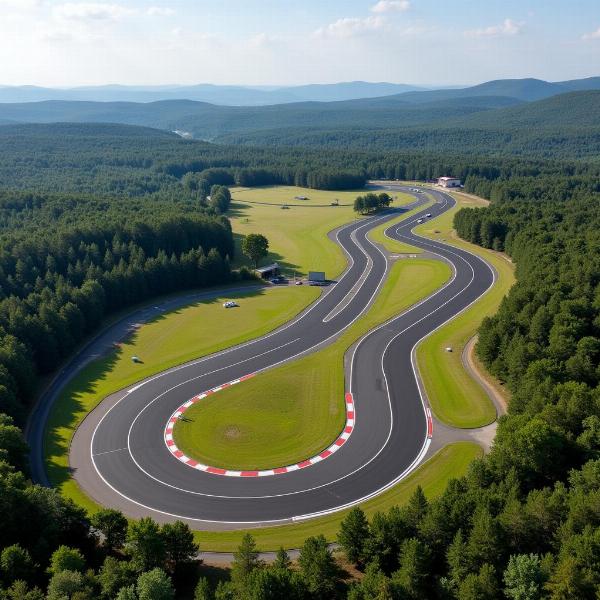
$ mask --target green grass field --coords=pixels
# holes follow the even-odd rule
[[[417,487],[421,486],[428,498],[434,498],[442,493],[450,479],[464,476],[471,462],[482,455],[482,450],[478,445],[468,442],[458,442],[444,447],[412,474],[389,490],[378,496],[360,505],[369,518],[377,512],[388,511],[391,507],[405,504]],[[326,516],[294,524],[247,530],[225,531],[195,531],[195,538],[201,550],[229,552],[235,551],[239,545],[244,534],[249,532],[255,537],[259,549],[263,551],[273,551],[282,546],[286,548],[299,548],[307,537],[323,534],[329,542],[335,541],[339,526],[348,511],[346,510]]]
[[[336,278],[346,268],[346,259],[342,250],[326,236],[328,232],[356,218],[352,205],[357,195],[365,193],[364,190],[333,192],[283,186],[258,188],[232,188],[232,204],[229,214],[236,239],[236,264],[249,264],[241,252],[241,243],[244,236],[250,233],[261,233],[268,238],[270,253],[263,263],[278,261],[287,275],[297,274],[306,275],[309,270],[324,271],[329,278]],[[413,200],[409,195],[397,194],[398,198],[393,205],[400,206]],[[303,204],[301,206],[291,206],[286,210],[281,210],[281,205],[287,203]],[[294,200],[294,196],[305,196],[310,199],[304,201]],[[328,206],[338,198],[341,206]],[[257,204],[253,202],[265,202],[269,205]]]
[[[456,207],[430,223],[425,223],[417,228],[416,232],[430,238],[443,240],[481,256],[495,268],[498,276],[495,284],[490,291],[467,310],[423,341],[417,349],[417,359],[420,372],[434,413],[442,421],[452,426],[468,428],[482,426],[494,421],[496,416],[494,407],[484,390],[469,375],[462,366],[461,353],[467,341],[473,336],[484,317],[495,313],[502,299],[514,282],[514,267],[503,255],[466,242],[458,238],[452,229],[452,220],[456,211],[463,207],[482,206],[485,202],[458,193],[454,195],[458,202]],[[449,353],[445,351],[445,347],[453,347],[453,352]]]
[[[291,319],[318,296],[318,290],[309,286],[297,287],[293,286],[227,295],[211,300],[203,300],[157,318],[140,328],[117,349],[106,356],[87,365],[66,387],[54,406],[48,421],[45,442],[45,455],[50,482],[67,495],[74,494],[79,497],[68,469],[68,449],[72,435],[87,413],[106,396],[157,372],[259,336]],[[227,310],[222,307],[223,300],[235,298],[241,307]],[[138,365],[130,360],[133,355],[139,356],[144,363]]]
[[[343,427],[345,419],[344,406],[344,380],[343,357],[346,350],[353,342],[376,325],[392,317],[440,287],[452,275],[446,263],[420,259],[404,259],[396,262],[371,309],[328,347],[316,353],[260,374],[255,378],[225,390],[196,404],[186,412],[186,422],[177,422],[174,434],[176,443],[187,455],[212,466],[244,470],[265,469],[291,464],[313,456],[333,442]]]

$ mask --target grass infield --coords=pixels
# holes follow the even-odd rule
[[[385,236],[385,231],[393,225],[401,222],[411,215],[424,209],[432,205],[434,201],[428,195],[427,197],[430,202],[394,219],[376,227],[371,230],[368,235],[369,239],[374,242],[380,244],[390,252],[395,253],[403,253],[418,254],[423,252],[423,250],[407,243],[389,238]]]
[[[236,265],[249,264],[240,249],[243,237],[250,233],[261,233],[268,238],[270,252],[264,263],[277,261],[286,274],[291,276],[295,272],[300,275],[306,275],[309,270],[324,271],[329,278],[335,278],[346,268],[347,260],[341,248],[326,236],[328,232],[357,218],[352,205],[357,195],[364,194],[366,190],[346,191],[324,191],[285,186],[256,188],[232,188],[232,205],[229,213],[236,241]],[[391,206],[401,206],[414,200],[407,194],[397,193],[397,199]],[[340,206],[329,206],[334,200],[339,200]],[[294,200],[296,196],[309,198],[307,200]],[[287,202],[289,207],[286,211],[280,207]]]

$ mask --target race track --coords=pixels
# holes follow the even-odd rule
[[[437,203],[386,231],[387,236],[412,244],[447,261],[453,268],[453,277],[443,288],[402,314],[369,333],[353,348],[346,366],[346,386],[353,402],[352,435],[325,459],[272,476],[259,476],[255,473],[229,473],[225,476],[193,468],[175,457],[164,441],[165,426],[179,406],[202,392],[250,374],[255,374],[316,350],[333,341],[363,313],[375,297],[387,274],[390,258],[365,237],[370,229],[398,215],[398,210],[358,221],[337,230],[336,239],[348,255],[349,268],[318,300],[292,322],[259,339],[166,371],[104,401],[86,419],[74,436],[70,459],[77,481],[97,502],[116,507],[131,515],[149,514],[181,518],[194,523],[245,524],[288,522],[338,510],[383,491],[410,473],[426,456],[432,434],[426,402],[420,390],[412,353],[417,342],[467,307],[489,289],[495,279],[492,268],[481,259],[461,249],[420,237],[411,231],[427,211],[434,218],[455,205],[452,197],[439,191],[432,191]],[[416,204],[425,202],[420,194],[415,194]]]

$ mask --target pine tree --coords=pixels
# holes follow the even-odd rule
[[[342,521],[338,535],[338,542],[344,551],[350,563],[359,564],[365,559],[365,544],[370,534],[368,521],[363,511],[358,507],[354,507]]]
[[[276,569],[285,569],[285,570],[289,569],[291,565],[291,561],[288,554],[283,547],[280,547],[276,554],[276,558],[272,566]]]
[[[231,578],[233,583],[239,587],[243,586],[251,572],[257,568],[261,567],[262,563],[259,559],[259,553],[256,547],[256,542],[251,534],[246,533],[243,537],[240,545],[235,553],[231,568]]]

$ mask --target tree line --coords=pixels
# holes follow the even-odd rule
[[[234,185],[251,186],[281,184],[328,189],[357,189],[368,179],[430,180],[443,175],[452,175],[475,182],[506,185],[507,180],[522,177],[525,185],[542,186],[545,179],[548,191],[565,179],[577,177],[581,185],[589,187],[595,185],[600,174],[600,167],[596,160],[575,160],[569,157],[549,159],[541,156],[484,155],[457,151],[456,147],[467,148],[470,144],[457,144],[454,136],[452,146],[442,152],[431,149],[388,149],[383,146],[364,148],[336,146],[323,152],[321,148],[289,147],[266,147],[210,144],[205,142],[172,138],[163,134],[145,137],[143,147],[135,128],[96,124],[27,125],[19,129],[0,127],[0,143],[4,144],[0,160],[0,178],[4,188],[93,195],[97,198],[150,199],[154,202],[193,203],[199,200],[192,179],[205,179],[208,185]]]

